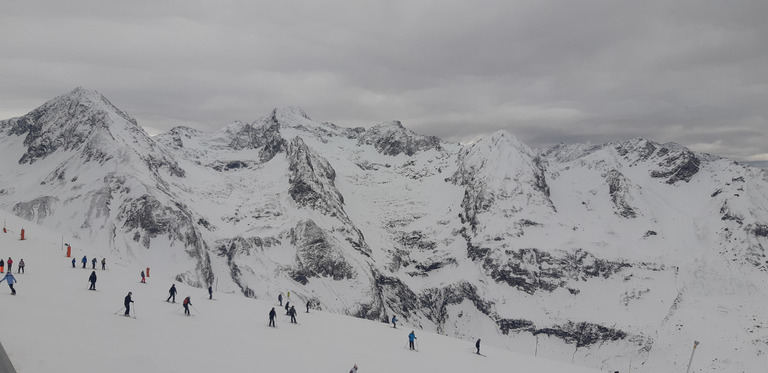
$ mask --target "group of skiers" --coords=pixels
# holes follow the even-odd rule
[[[286,311],[286,315],[290,317],[290,323],[297,323],[296,318],[296,313],[295,306],[290,305],[290,292],[287,292],[286,302],[284,307]],[[269,313],[269,326],[276,327],[275,322],[276,312],[274,306]],[[281,292],[278,297],[279,306],[283,306],[283,295]],[[306,313],[309,313],[311,305],[311,300],[307,300],[306,305]]]
[[[11,257],[8,257],[7,261],[4,261],[1,257],[0,260],[0,273],[3,273],[5,271],[5,267],[7,264],[7,272],[10,273],[12,272],[12,266],[14,262]],[[23,259],[21,259],[19,263],[17,273],[24,273],[24,270],[25,264]]]
[[[177,290],[174,283],[171,287],[169,290],[169,296],[166,301],[167,302],[175,303],[175,299],[177,292]],[[182,303],[184,310],[185,315],[190,316],[191,314],[189,310],[189,306],[192,305],[190,296],[187,296]],[[210,299],[212,299],[212,290],[210,286],[208,287]]]
[[[4,277],[0,281],[1,282],[5,281],[8,285],[11,291],[11,295],[16,295],[16,291],[13,285],[14,283],[18,282],[12,273],[12,266],[14,262],[11,257],[8,257],[7,262],[0,258],[0,273],[5,272],[7,264],[7,271]],[[23,259],[21,259],[18,265],[17,273],[23,274],[24,270],[25,264]]]
[[[83,256],[81,260],[83,270],[84,269],[85,269],[88,262],[87,256]],[[101,268],[102,270],[106,270],[106,258],[102,258],[101,262]],[[96,269],[97,260],[94,256],[91,261],[93,271],[94,270]],[[71,262],[72,266],[72,268],[76,268],[76,259],[72,258]]]

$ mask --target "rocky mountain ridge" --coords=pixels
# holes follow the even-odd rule
[[[505,131],[465,146],[414,133],[395,120],[366,128],[343,128],[327,122],[315,122],[299,108],[278,109],[251,123],[234,123],[210,134],[182,126],[152,138],[134,120],[96,92],[78,88],[19,118],[0,121],[2,154],[11,161],[0,167],[0,208],[103,248],[103,255],[116,255],[195,286],[217,285],[217,289],[259,298],[272,298],[290,289],[296,302],[311,302],[317,307],[385,322],[395,314],[407,324],[469,339],[483,335],[483,340],[521,352],[534,345],[550,357],[601,368],[620,366],[632,359],[642,372],[670,368],[700,328],[722,327],[723,348],[706,363],[710,369],[748,369],[768,347],[764,304],[753,302],[731,303],[734,296],[749,299],[764,293],[768,232],[768,173],[678,146],[637,139],[593,146],[563,144],[547,149],[533,150]]]

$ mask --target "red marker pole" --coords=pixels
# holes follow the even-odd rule
[[[25,231],[22,227],[21,231],[21,235],[20,239],[23,240],[25,239]]]

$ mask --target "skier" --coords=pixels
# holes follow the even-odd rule
[[[0,273],[3,273],[4,272],[4,268],[5,264],[3,260],[4,259],[0,259]]]
[[[87,261],[87,257],[85,256],[84,255],[81,261],[82,263],[82,268],[85,269],[86,267]]]
[[[8,268],[7,269],[9,273],[12,272],[12,267],[13,261],[11,257],[9,257],[6,263]]]
[[[173,300],[172,304],[173,303],[175,303],[175,296],[177,292],[176,287],[175,289],[175,284],[172,284],[171,288],[169,290],[169,296],[166,302],[169,302],[172,298]]]
[[[89,278],[90,286],[89,290],[96,290],[95,288],[95,284],[97,280],[97,275],[96,277],[95,269],[90,276]]]
[[[282,299],[283,301],[282,293],[280,293],[278,297],[279,304],[282,308]]]
[[[185,315],[189,316],[190,315],[189,306],[191,303],[190,297],[188,296],[183,300],[183,304],[184,310]]]
[[[0,282],[4,281],[8,281],[7,282],[11,290],[11,295],[16,295],[16,291],[13,286],[14,283],[18,282],[15,278],[10,271],[8,272],[7,272],[4,278],[0,279]]]
[[[95,270],[96,262],[97,264],[97,259],[94,257],[91,262],[92,262],[92,269]]]
[[[289,310],[289,306],[290,302],[288,301],[287,300],[285,305],[286,315],[288,315]]]
[[[130,303],[134,303],[133,302],[131,298],[132,292],[128,292],[127,296],[125,297],[124,302],[125,311],[124,316],[130,316]]]
[[[408,339],[409,337],[409,342],[410,350],[414,350],[414,342],[417,338],[415,335],[414,331],[413,331],[409,334]]]
[[[393,325],[393,328],[396,328],[396,324],[398,320],[395,315],[394,317],[394,314],[391,321]]]
[[[72,264],[72,268],[76,268],[76,260],[74,257],[71,262]]]
[[[275,320],[276,314],[274,306],[269,313],[269,326],[274,327],[275,327]]]
[[[350,373],[357,373],[358,368],[356,364],[355,363],[353,367],[350,371]]]
[[[145,274],[143,270],[141,272],[141,283],[146,283],[145,280]]]
[[[17,273],[22,273],[22,275],[25,271],[24,269],[25,267],[25,263],[23,259],[21,259],[19,263]]]
[[[296,318],[296,311],[294,307],[292,305],[289,311],[289,314],[291,318],[291,323],[297,323]]]
[[[308,300],[306,304],[306,312],[309,313],[310,305],[310,301]]]
[[[212,286],[209,285],[208,288],[209,296],[209,300],[213,299],[212,298],[212,292],[213,294]]]
[[[480,345],[481,339],[478,339],[476,342],[475,347],[476,345],[477,352],[475,353],[480,354]]]
[[[106,259],[104,257],[101,261],[101,264],[102,270],[105,270],[106,263]]]

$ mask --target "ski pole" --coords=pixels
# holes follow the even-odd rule
[[[191,304],[194,310],[195,308],[195,311],[199,314],[200,314],[199,310],[193,305],[190,303],[190,306]]]
[[[133,315],[134,313],[133,317],[136,318],[136,307],[134,303],[133,311]]]
[[[125,309],[125,307],[121,307],[119,310],[114,313],[116,315],[120,312]]]

